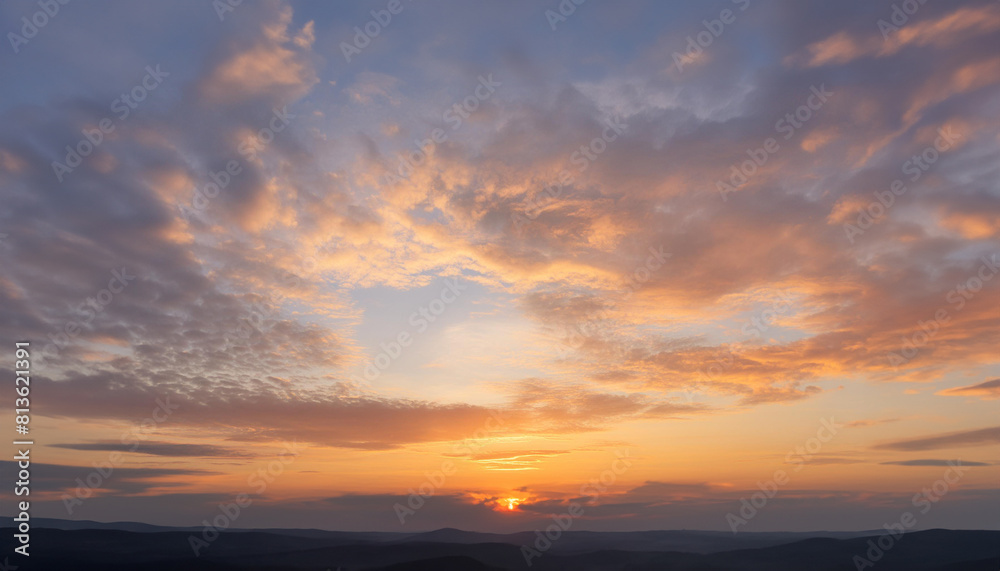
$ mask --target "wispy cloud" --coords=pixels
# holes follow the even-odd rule
[[[898,441],[876,445],[875,449],[905,451],[917,451],[992,445],[1000,443],[1000,426],[975,430],[956,432],[940,435]]]

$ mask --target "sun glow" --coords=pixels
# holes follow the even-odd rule
[[[517,498],[504,498],[499,501],[501,506],[505,506],[508,511],[512,511],[515,510],[522,500]]]

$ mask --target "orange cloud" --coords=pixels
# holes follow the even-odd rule
[[[908,46],[930,46],[945,48],[959,41],[1000,30],[1000,11],[994,6],[967,7],[956,10],[935,20],[919,21],[919,13],[911,21],[884,37],[876,33],[860,36],[841,31],[825,39],[809,45],[806,49],[808,55],[800,54],[787,58],[786,63],[796,63],[809,67],[817,67],[833,64],[845,64],[862,57],[885,57],[895,54]]]

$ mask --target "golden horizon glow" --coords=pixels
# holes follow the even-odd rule
[[[527,2],[408,6],[363,49],[344,50],[375,13],[352,3],[301,4],[277,0],[212,14],[172,6],[190,21],[182,42],[157,26],[185,21],[157,3],[125,3],[105,16],[68,13],[4,63],[12,77],[0,99],[0,256],[6,256],[0,288],[7,337],[29,339],[40,358],[32,390],[32,434],[50,473],[32,493],[33,516],[196,525],[240,493],[254,499],[237,526],[308,526],[406,532],[445,528],[517,531],[585,506],[573,529],[729,528],[724,515],[785,472],[772,504],[745,529],[878,529],[888,508],[903,505],[961,458],[970,468],[960,487],[920,525],[983,525],[1000,470],[996,408],[1000,385],[1000,195],[995,166],[1000,155],[1000,56],[1000,3],[922,3],[895,32],[876,25],[893,10],[851,3],[790,11],[785,3],[728,2],[732,24],[698,2],[587,3],[558,23]],[[147,89],[125,120],[100,102]],[[73,42],[93,38],[94,57]]]

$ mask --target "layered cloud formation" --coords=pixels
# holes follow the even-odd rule
[[[900,488],[867,482],[859,463],[915,485],[941,469],[924,451],[969,452],[969,503],[980,502],[997,437],[988,401],[996,398],[1000,328],[1000,195],[997,187],[1000,9],[995,2],[926,3],[901,21],[890,4],[744,3],[584,5],[552,30],[542,5],[406,6],[347,61],[342,50],[384,6],[332,7],[265,2],[217,12],[203,4],[70,6],[28,43],[0,55],[5,77],[0,138],[2,338],[30,339],[40,362],[34,376],[35,409],[58,464],[51,467],[53,515],[60,516],[61,474],[123,447],[118,437],[167,398],[175,408],[125,455],[138,464],[94,500],[94,519],[131,518],[122,495],[164,506],[180,497],[167,488],[184,487],[192,508],[171,510],[161,521],[195,523],[203,498],[238,489],[244,474],[290,439],[310,447],[280,490],[269,490],[289,524],[321,497],[331,516],[309,516],[311,524],[338,527],[339,515],[384,508],[386,527],[396,526],[390,505],[443,458],[455,457],[470,473],[441,492],[441,525],[517,527],[480,512],[496,498],[523,489],[520,516],[562,505],[615,448],[630,447],[648,458],[606,505],[588,512],[599,528],[633,517],[639,528],[674,525],[662,506],[684,506],[709,528],[753,482],[783,465],[785,430],[800,444],[829,414],[850,425],[821,455],[846,479],[820,477],[797,485],[771,528],[824,527],[797,506],[847,503],[828,527],[864,525],[865,493],[887,494]],[[702,441],[698,467],[677,468],[685,449],[661,444],[664,435],[707,439],[744,430],[756,440],[745,448]],[[456,454],[441,451],[486,432],[492,441]],[[0,7],[6,31],[32,4]],[[742,470],[719,468],[747,455],[756,450],[757,463]],[[715,24],[724,8],[738,16],[728,25]],[[312,474],[338,473],[335,485]],[[504,421],[483,431],[492,414]]]

